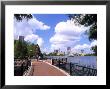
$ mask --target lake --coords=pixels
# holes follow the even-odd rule
[[[67,62],[77,63],[78,64],[84,66],[86,66],[97,69],[97,56],[76,56],[72,57],[60,56],[48,56],[48,58],[52,58],[55,59],[56,57],[56,59],[60,58],[58,59],[63,58],[67,58]]]

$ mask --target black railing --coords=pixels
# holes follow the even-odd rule
[[[72,62],[68,63],[67,60],[67,58],[64,58],[60,59],[52,59],[52,65],[54,65],[64,70],[70,74],[70,75],[75,76],[73,75],[78,76],[96,76],[97,74],[97,69],[91,68],[86,66],[82,66],[76,63],[70,63]]]
[[[23,61],[19,60],[15,60],[14,63],[15,61],[14,68],[14,76],[23,76],[24,72],[28,70],[29,66],[31,66],[31,60],[21,60]]]

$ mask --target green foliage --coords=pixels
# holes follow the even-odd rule
[[[14,40],[14,57],[17,58],[24,59],[28,56],[27,49],[27,44],[24,40],[24,42],[16,40],[15,42]]]
[[[70,19],[74,19],[75,20],[75,24],[78,25],[83,25],[87,27],[90,26],[90,28],[87,32],[86,30],[86,34],[88,34],[88,37],[90,41],[95,40],[97,40],[97,14],[84,14],[86,15],[82,14],[78,14],[74,15],[72,14],[70,14],[68,15]],[[97,46],[95,46],[91,48],[91,51],[92,49],[95,54],[96,56],[97,54]]]
[[[39,45],[37,45],[39,44],[35,45],[36,52],[37,53],[35,54],[40,56],[41,55],[41,51]]]
[[[30,58],[34,56],[36,51],[35,50],[34,44],[28,43],[27,47],[28,51],[28,55]]]
[[[30,14],[14,14],[14,18],[15,17],[17,21],[22,21],[23,19],[27,19],[28,20],[34,17]]]
[[[49,53],[48,56],[57,56],[57,53]]]
[[[80,14],[76,15],[78,14],[74,15],[70,14],[68,15],[70,19],[74,19],[75,20],[75,24],[78,25],[83,25],[87,27],[87,26],[91,26],[89,30],[90,31],[87,31],[88,36],[90,41],[93,40],[97,40],[97,14],[88,14],[82,15],[84,14]]]
[[[29,43],[28,42],[28,47],[27,45],[28,50],[28,54],[30,58],[34,56],[42,56],[42,54],[40,48],[38,44],[37,45]]]
[[[91,49],[91,51],[92,49],[95,54],[96,56],[97,54],[97,46],[96,45],[92,47]]]
[[[39,56],[41,57],[42,60],[44,57],[44,56],[41,52]]]
[[[44,51],[43,56],[47,56],[47,55]]]
[[[14,58],[23,59],[27,58],[28,56],[30,58],[37,55],[43,57],[42,52],[41,54],[40,48],[38,44],[37,45],[29,43],[30,42],[23,41],[23,42],[19,40],[14,40]]]
[[[92,40],[97,40],[97,27],[95,23],[94,26],[93,24],[91,28],[90,26],[90,29],[88,33],[90,42]]]
[[[64,54],[60,54],[53,52],[50,53],[46,56],[64,56]]]
[[[97,23],[97,14],[87,14],[82,17],[84,19],[81,19],[80,24],[84,25],[85,26],[89,26],[95,24],[93,23]]]

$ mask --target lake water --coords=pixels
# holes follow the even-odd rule
[[[97,63],[96,56],[76,56],[74,57],[70,57],[66,58],[69,60],[67,60],[68,62],[77,63],[80,65],[89,66],[87,67],[97,68]]]
[[[65,58],[63,57],[67,58],[67,62],[77,63],[78,64],[84,66],[86,66],[97,69],[97,57],[95,56],[76,56],[72,57],[60,56],[50,56],[52,57],[48,56],[51,58]]]

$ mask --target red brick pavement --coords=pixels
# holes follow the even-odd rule
[[[33,76],[67,76],[67,75],[58,69],[46,63],[45,64],[45,60],[44,62],[40,61],[34,61],[32,62],[33,70]]]

